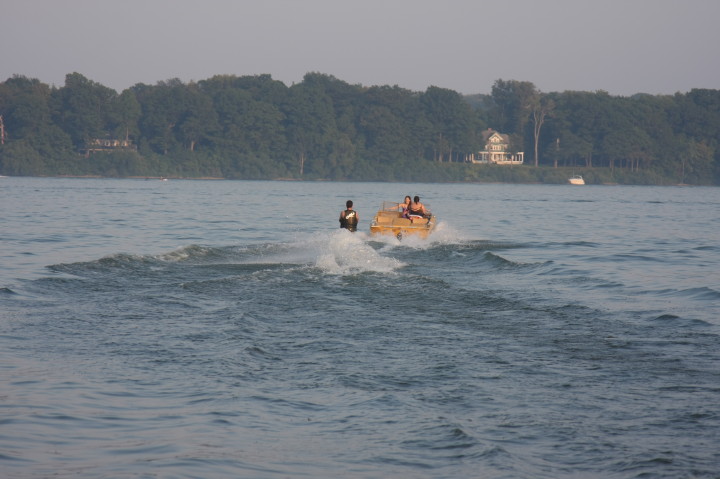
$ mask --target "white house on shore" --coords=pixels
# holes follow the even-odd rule
[[[482,134],[485,146],[477,155],[473,154],[468,159],[469,162],[477,164],[519,165],[524,163],[524,152],[513,152],[508,151],[510,144],[509,135],[500,133],[491,129],[487,129]]]
[[[119,139],[105,138],[95,138],[86,141],[85,147],[82,150],[87,157],[90,153],[99,152],[107,152],[121,150],[137,150],[137,148],[132,141],[127,138],[123,140]]]

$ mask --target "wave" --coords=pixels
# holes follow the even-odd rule
[[[394,258],[381,255],[380,250],[376,250],[366,241],[367,237],[363,234],[351,233],[345,230],[339,230],[332,234],[326,239],[321,239],[317,244],[315,266],[327,273],[344,275],[368,272],[383,273],[391,273],[404,266],[404,263]]]
[[[579,240],[575,241],[551,242],[545,243],[545,246],[566,247],[581,247],[596,248],[601,246],[600,243],[583,240]]]
[[[404,266],[403,262],[384,254],[395,245],[387,244],[381,248],[373,247],[366,234],[337,229],[331,233],[316,234],[285,243],[270,243],[236,246],[206,246],[193,244],[168,252],[156,255],[138,255],[123,253],[116,253],[90,262],[64,263],[49,266],[48,269],[54,272],[83,277],[94,276],[123,270],[137,272],[188,266],[211,267],[234,267],[251,265],[250,271],[265,268],[271,269],[284,266],[317,268],[326,273],[344,275],[370,272],[390,273]]]
[[[128,282],[144,277],[167,281],[175,276],[183,278],[181,282],[214,281],[264,272],[297,270],[309,272],[315,271],[326,275],[341,276],[364,274],[396,274],[410,265],[456,268],[475,265],[484,269],[494,270],[533,267],[538,265],[522,263],[505,258],[498,251],[524,247],[520,244],[466,238],[447,224],[441,223],[438,230],[425,239],[409,236],[400,241],[391,236],[371,236],[364,232],[352,233],[344,229],[301,235],[289,241],[239,245],[216,246],[192,244],[167,252],[150,255],[118,253],[87,262],[55,264],[47,268],[53,272],[67,275],[64,279],[95,278],[106,275],[113,277],[113,282]]]
[[[488,251],[484,253],[483,257],[485,260],[501,269],[516,268],[520,267],[529,266],[528,264],[517,262],[507,259],[502,256]]]
[[[629,261],[633,261],[655,263],[661,263],[665,262],[665,260],[656,256],[650,256],[642,254],[628,253],[623,253],[619,254],[615,254],[602,258],[603,261],[615,262],[624,263]]]
[[[271,267],[276,266],[301,266],[319,269],[330,274],[354,274],[366,272],[388,273],[402,267],[403,263],[392,258],[385,257],[369,243],[364,233],[351,233],[346,230],[339,229],[329,233],[317,234],[299,238],[292,242],[220,247],[208,247],[193,245],[156,257],[163,261],[201,264],[250,265]]]
[[[664,313],[652,319],[656,322],[670,324],[674,326],[692,327],[695,326],[711,326],[711,323],[708,322],[701,319],[691,318],[686,318],[670,313]]]
[[[720,292],[708,287],[696,287],[694,288],[690,288],[678,290],[670,289],[659,291],[658,294],[662,296],[678,296],[701,300],[715,301],[720,300]]]

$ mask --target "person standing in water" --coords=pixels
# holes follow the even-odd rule
[[[352,232],[355,232],[357,229],[357,225],[359,221],[359,216],[355,210],[353,210],[353,204],[352,200],[346,200],[346,209],[340,212],[339,223],[340,221],[340,227],[347,229]]]

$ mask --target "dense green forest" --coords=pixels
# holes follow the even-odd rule
[[[197,82],[163,81],[154,85],[138,84],[119,93],[77,73],[67,74],[64,86],[58,88],[18,74],[0,84],[0,174],[13,176],[212,177],[235,179],[286,179],[374,181],[452,181],[565,182],[570,171],[582,174],[588,183],[720,185],[720,90],[699,89],[667,96],[640,94],[629,97],[612,96],[604,91],[543,93],[528,81],[496,80],[490,95],[466,95],[434,86],[421,93],[394,86],[354,86],[327,74],[307,73],[302,82],[289,86],[268,76],[217,76]],[[490,128],[509,135],[514,151],[525,151],[524,166],[477,165],[466,162],[468,156],[483,149],[482,131]],[[102,141],[114,141],[114,147],[102,147]]]

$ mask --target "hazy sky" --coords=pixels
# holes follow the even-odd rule
[[[137,83],[151,84],[176,77],[185,82],[207,79],[217,74],[249,75],[268,74],[288,85],[301,81],[306,72],[325,73],[352,84],[394,85],[420,92],[432,85],[468,94],[489,93],[495,79],[531,81],[542,91],[605,90],[614,95],[630,95],[636,93],[671,94],[697,88],[720,89],[720,0],[311,0],[0,0],[0,82],[17,73],[61,87],[67,73],[77,72],[119,92]]]

